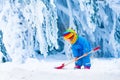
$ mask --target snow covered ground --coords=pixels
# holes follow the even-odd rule
[[[12,62],[5,63],[1,63],[0,66],[0,80],[120,80],[120,59],[91,59],[92,66],[90,70],[81,69],[79,70],[75,70],[73,69],[74,65],[74,63],[71,64],[65,67],[65,69],[59,69],[61,70],[55,69],[54,68],[54,67],[59,66],[63,63],[67,63],[69,61],[67,60],[60,60],[62,61],[56,60],[47,59],[45,60],[41,60],[39,61],[35,59],[28,59],[24,64],[16,63],[10,63]]]

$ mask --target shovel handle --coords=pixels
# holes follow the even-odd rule
[[[96,51],[100,49],[100,46],[99,46],[95,48],[94,47],[93,51]]]

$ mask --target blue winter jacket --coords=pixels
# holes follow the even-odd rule
[[[73,45],[72,43],[72,49],[74,57],[78,57],[81,56],[86,53],[90,51],[91,51],[91,46],[89,42],[83,37],[79,36],[77,40]],[[91,66],[90,59],[90,55],[89,55],[81,59],[79,59],[79,60],[75,62],[75,65],[83,66],[81,65],[87,66]]]

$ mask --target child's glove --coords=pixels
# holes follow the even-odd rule
[[[78,59],[78,57],[76,57],[75,60],[76,62]]]

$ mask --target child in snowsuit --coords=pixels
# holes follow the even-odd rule
[[[72,49],[73,55],[75,58],[75,60],[79,57],[86,53],[89,53],[87,52],[91,51],[91,46],[89,42],[88,43],[87,39],[83,38],[85,37],[78,36],[76,32],[75,31],[71,29],[67,29],[64,33],[63,35],[64,39],[71,43],[71,47]],[[81,66],[84,66],[84,69],[90,69],[91,65],[90,60],[90,54],[80,59],[75,62],[75,67],[73,68],[80,69],[81,69]]]

